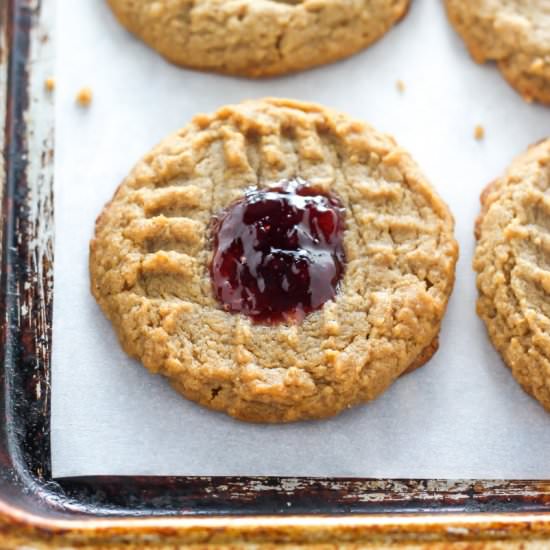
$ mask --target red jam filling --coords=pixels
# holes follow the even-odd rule
[[[231,205],[214,220],[214,250],[211,272],[215,294],[226,311],[246,314],[256,322],[270,323],[283,322],[299,322],[309,313],[318,309],[326,302],[334,297],[344,271],[345,259],[343,243],[344,211],[340,202],[335,196],[311,185],[301,178],[294,178],[264,189],[251,188],[244,197]]]

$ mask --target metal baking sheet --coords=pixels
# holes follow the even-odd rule
[[[483,326],[475,314],[475,281],[471,266],[474,224],[481,188],[504,170],[513,157],[528,145],[550,133],[550,110],[523,102],[491,66],[475,66],[446,20],[441,2],[434,0],[414,1],[408,16],[378,44],[352,58],[327,67],[278,79],[255,81],[192,72],[171,66],[119,27],[104,2],[57,0],[56,91],[55,249],[52,396],[52,464],[54,477],[85,475],[238,475],[351,476],[382,478],[550,478],[550,416],[519,388],[490,345]],[[316,101],[356,116],[391,134],[411,152],[454,213],[461,252],[455,289],[442,329],[440,351],[425,367],[397,381],[380,399],[330,420],[282,426],[248,425],[204,409],[179,397],[161,377],[154,377],[125,355],[88,290],[87,255],[94,219],[134,163],[165,135],[186,123],[196,112],[209,112],[224,104],[269,95]],[[75,105],[75,95],[82,86],[90,86],[95,97],[87,110]],[[472,136],[477,123],[486,127],[486,139],[477,142]],[[399,93],[395,81],[402,80],[406,90]]]

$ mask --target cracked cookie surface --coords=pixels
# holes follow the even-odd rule
[[[550,139],[546,139],[515,159],[504,176],[489,185],[481,196],[482,210],[476,226],[477,244],[474,261],[479,293],[477,312],[486,325],[493,344],[523,388],[542,403],[550,412],[550,266]]]
[[[255,77],[275,75],[305,69],[349,56],[366,47],[387,32],[406,12],[410,0],[154,0],[107,0],[121,24],[173,63],[197,69]]]
[[[349,406],[376,398],[400,375],[426,362],[436,350],[439,328],[453,284],[457,251],[451,215],[408,154],[389,137],[360,122],[317,105],[268,98],[224,107],[211,115],[197,115],[189,125],[166,139],[136,165],[99,216],[90,249],[91,290],[116,330],[123,348],[151,371],[167,376],[177,391],[203,405],[249,421],[282,422],[330,416]],[[211,219],[253,186],[261,188],[297,176],[339,197],[346,214],[343,242],[347,264],[336,296],[298,323],[257,324],[244,314],[226,312],[215,297],[210,272],[212,256]]]
[[[529,101],[534,100],[550,105],[550,1],[543,0],[445,0],[450,21],[464,40],[473,58],[478,62],[495,61],[504,78]]]

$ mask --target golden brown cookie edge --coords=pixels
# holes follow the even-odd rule
[[[481,239],[483,221],[492,204],[497,201],[501,194],[506,188],[506,178],[509,170],[517,163],[522,161],[533,149],[549,140],[550,142],[550,137],[543,138],[528,146],[526,150],[515,157],[509,165],[507,166],[503,175],[492,181],[484,187],[480,195],[481,210],[475,221],[474,234],[477,242]],[[482,294],[478,286],[478,298],[476,302],[476,312],[485,325],[487,333],[493,347],[500,357],[502,362],[512,373],[514,379],[527,394],[538,402],[544,409],[550,413],[550,401],[546,401],[537,396],[532,384],[527,383],[525,379],[516,376],[514,369],[508,362],[504,354],[504,350],[499,349],[493,339],[492,333],[480,309],[482,298]]]
[[[334,63],[353,56],[366,49],[380,40],[407,16],[410,8],[411,0],[401,0],[403,4],[402,8],[396,15],[394,19],[380,35],[376,35],[371,39],[363,41],[360,46],[352,46],[345,43],[340,44],[342,49],[337,53],[318,60],[296,66],[292,66],[282,63],[259,68],[250,67],[242,70],[235,70],[219,68],[214,68],[190,61],[179,56],[172,55],[168,52],[159,50],[151,41],[137,33],[118,8],[116,0],[107,0],[108,5],[120,25],[136,38],[141,41],[170,63],[176,66],[201,72],[257,79],[270,78],[309,70]]]
[[[506,81],[526,102],[536,101],[544,105],[550,105],[550,81],[540,78],[529,78],[521,73],[518,75],[513,71],[507,68],[506,63],[509,59],[493,59],[488,57],[483,50],[469,34],[466,27],[452,7],[452,0],[445,0],[445,5],[447,17],[450,23],[453,28],[461,38],[472,59],[479,64],[484,64],[489,62],[495,64]]]

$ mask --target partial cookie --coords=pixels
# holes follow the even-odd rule
[[[517,380],[525,390],[537,399],[550,411],[550,139],[546,139],[515,159],[503,177],[490,184],[481,196],[482,210],[476,226],[477,244],[473,266],[476,272],[479,295],[477,310],[487,327],[490,338]]]
[[[421,365],[435,352],[440,325],[453,284],[457,250],[451,214],[408,155],[389,137],[360,122],[317,105],[268,98],[225,107],[210,115],[197,115],[188,126],[166,139],[139,162],[98,218],[90,256],[91,290],[116,330],[123,348],[151,371],[165,375],[183,395],[206,406],[249,421],[283,422],[330,416],[355,404],[376,398],[403,372]]]
[[[464,40],[472,56],[477,62],[496,61],[499,68],[509,83],[521,93],[527,101],[535,100],[550,105],[550,2],[543,0],[445,0],[449,17],[453,25]]]
[[[275,75],[305,69],[347,57],[370,45],[388,31],[406,12],[410,0],[172,0],[145,1],[125,0],[107,0],[120,23],[173,63],[192,68],[223,73],[256,77]]]

